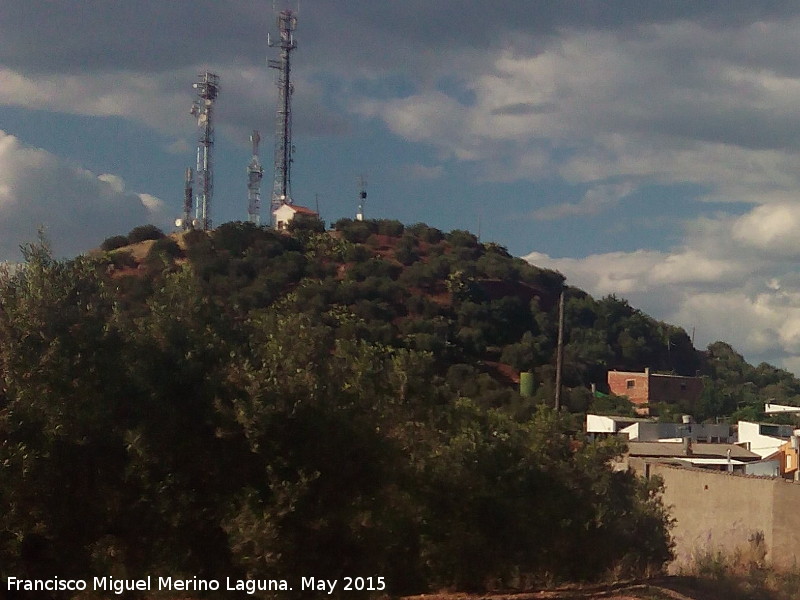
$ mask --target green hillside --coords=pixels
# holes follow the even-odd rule
[[[300,577],[372,577],[372,594],[519,586],[545,581],[598,579],[607,573],[638,574],[661,567],[670,557],[666,515],[653,485],[610,470],[607,461],[622,450],[616,442],[588,444],[581,439],[579,414],[587,410],[630,411],[625,399],[591,396],[589,383],[602,387],[608,367],[708,374],[712,383],[698,406],[672,408],[704,418],[755,410],[758,400],[799,401],[800,383],[787,373],[765,365],[753,367],[722,342],[697,352],[683,329],[655,321],[616,297],[597,299],[567,286],[564,413],[552,412],[557,299],[565,280],[560,274],[527,264],[496,244],[481,244],[473,234],[389,221],[341,221],[329,232],[317,220],[296,221],[289,235],[240,223],[168,237],[146,226],[104,242],[103,250],[68,261],[53,261],[44,243],[25,248],[27,264],[0,279],[0,577],[67,577],[167,575],[190,578],[281,578],[300,588]],[[533,371],[537,385],[533,398],[520,397],[516,383],[520,370]]]

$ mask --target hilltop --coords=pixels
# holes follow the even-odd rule
[[[135,244],[123,244],[98,259],[111,261],[113,277],[120,281],[134,269],[139,278],[152,277],[154,272],[189,264],[201,275],[206,291],[245,314],[288,298],[294,310],[320,310],[334,305],[345,307],[361,320],[364,338],[400,347],[433,352],[443,373],[452,367],[454,376],[487,375],[478,379],[505,403],[513,400],[507,392],[519,382],[520,371],[533,371],[536,384],[535,403],[552,401],[558,298],[562,288],[566,291],[565,406],[572,412],[631,412],[625,399],[589,394],[590,385],[607,394],[606,372],[611,369],[708,376],[705,394],[698,404],[653,407],[665,420],[687,412],[702,420],[724,417],[762,419],[764,401],[800,405],[800,381],[787,371],[765,364],[751,366],[728,344],[719,341],[702,350],[694,348],[685,329],[653,319],[614,295],[598,299],[566,283],[563,275],[511,256],[503,246],[481,242],[470,232],[458,230],[447,233],[420,223],[409,227],[392,220],[355,221],[343,218],[328,232],[318,220],[308,219],[297,222],[291,234],[274,232],[243,223],[227,223],[214,232],[176,233],[159,240],[139,240],[142,231],[134,233]]]

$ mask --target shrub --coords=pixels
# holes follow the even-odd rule
[[[468,231],[460,230],[454,230],[447,234],[446,239],[452,246],[459,246],[473,248],[478,246],[478,241],[476,236]]]
[[[166,237],[163,231],[154,225],[142,225],[134,228],[130,231],[127,237],[130,244],[133,244],[148,240],[156,240]]]
[[[405,227],[400,221],[396,220],[383,219],[376,221],[378,234],[394,237],[401,236],[404,232]]]
[[[416,236],[421,240],[427,243],[434,244],[444,240],[444,235],[442,231],[433,227],[431,227],[423,223],[419,223],[406,228],[406,230]]]
[[[325,232],[325,224],[317,215],[296,214],[294,218],[288,223],[288,232],[305,231],[319,233]]]
[[[155,242],[150,249],[147,256],[147,260],[160,255],[172,259],[178,258],[183,256],[183,252],[178,244],[174,239],[167,237],[163,237]]]
[[[129,240],[127,236],[121,235],[116,235],[107,238],[102,242],[100,248],[104,251],[110,251],[129,245]]]

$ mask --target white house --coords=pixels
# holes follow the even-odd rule
[[[728,443],[734,441],[729,424],[699,424],[687,419],[686,423],[660,423],[651,418],[640,418],[586,414],[586,432],[593,436],[599,434],[616,434],[625,435],[630,441],[680,441],[688,437],[695,442],[706,443]]]
[[[296,215],[301,214],[318,217],[318,213],[312,209],[298,205],[285,203],[273,212],[274,221],[278,230],[285,230],[288,228],[288,224],[294,219]]]
[[[629,440],[648,441],[679,441],[688,437],[695,442],[706,443],[729,443],[734,441],[730,425],[726,424],[704,424],[691,422],[682,423],[636,422],[620,430],[620,434],[627,434]]]
[[[738,421],[738,443],[753,452],[765,458],[773,454],[785,443],[791,439],[794,427],[790,425],[781,425],[749,422],[745,421]]]
[[[635,423],[642,422],[651,422],[653,419],[643,418],[587,414],[585,422],[586,424],[586,432],[591,435],[598,434],[616,434]]]

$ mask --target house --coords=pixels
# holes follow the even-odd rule
[[[628,443],[628,451],[620,464],[621,468],[631,467],[635,470],[646,470],[646,464],[653,462],[746,474],[777,475],[779,470],[778,461],[763,461],[761,456],[738,445],[725,443],[693,443],[689,437],[679,442],[652,442],[632,441]]]
[[[294,204],[283,203],[280,207],[273,212],[273,219],[277,230],[285,230],[288,228],[288,224],[299,214],[317,217],[319,216],[317,212],[309,208]]]
[[[685,438],[691,438],[693,442],[730,443],[735,441],[730,424],[695,424],[689,416],[685,416],[683,423],[665,423],[657,422],[652,418],[640,418],[586,414],[586,432],[592,438],[602,435],[623,435],[632,441],[680,441]]]
[[[635,423],[642,422],[652,422],[652,419],[620,416],[607,416],[603,415],[587,414],[585,419],[586,433],[593,438],[599,434],[618,434]]]
[[[737,427],[737,442],[744,447],[764,458],[775,454],[785,443],[789,441],[793,433],[794,427],[790,425],[783,425],[743,421],[739,421]]]
[[[627,397],[634,405],[638,414],[649,415],[651,405],[661,403],[674,404],[680,402],[691,405],[699,400],[704,388],[703,378],[697,377],[691,377],[654,373],[647,367],[644,372],[609,371],[607,375],[609,390],[615,395]]]
[[[731,443],[735,441],[730,425],[725,423],[713,424],[706,424],[694,423],[689,418],[682,423],[636,422],[622,429],[620,433],[627,435],[629,440],[644,441],[679,441],[689,437],[694,443]]]
[[[778,461],[780,468],[780,475],[785,478],[800,481],[800,470],[798,467],[800,461],[800,434],[800,429],[795,429],[789,441],[783,443],[774,454],[767,457]]]

